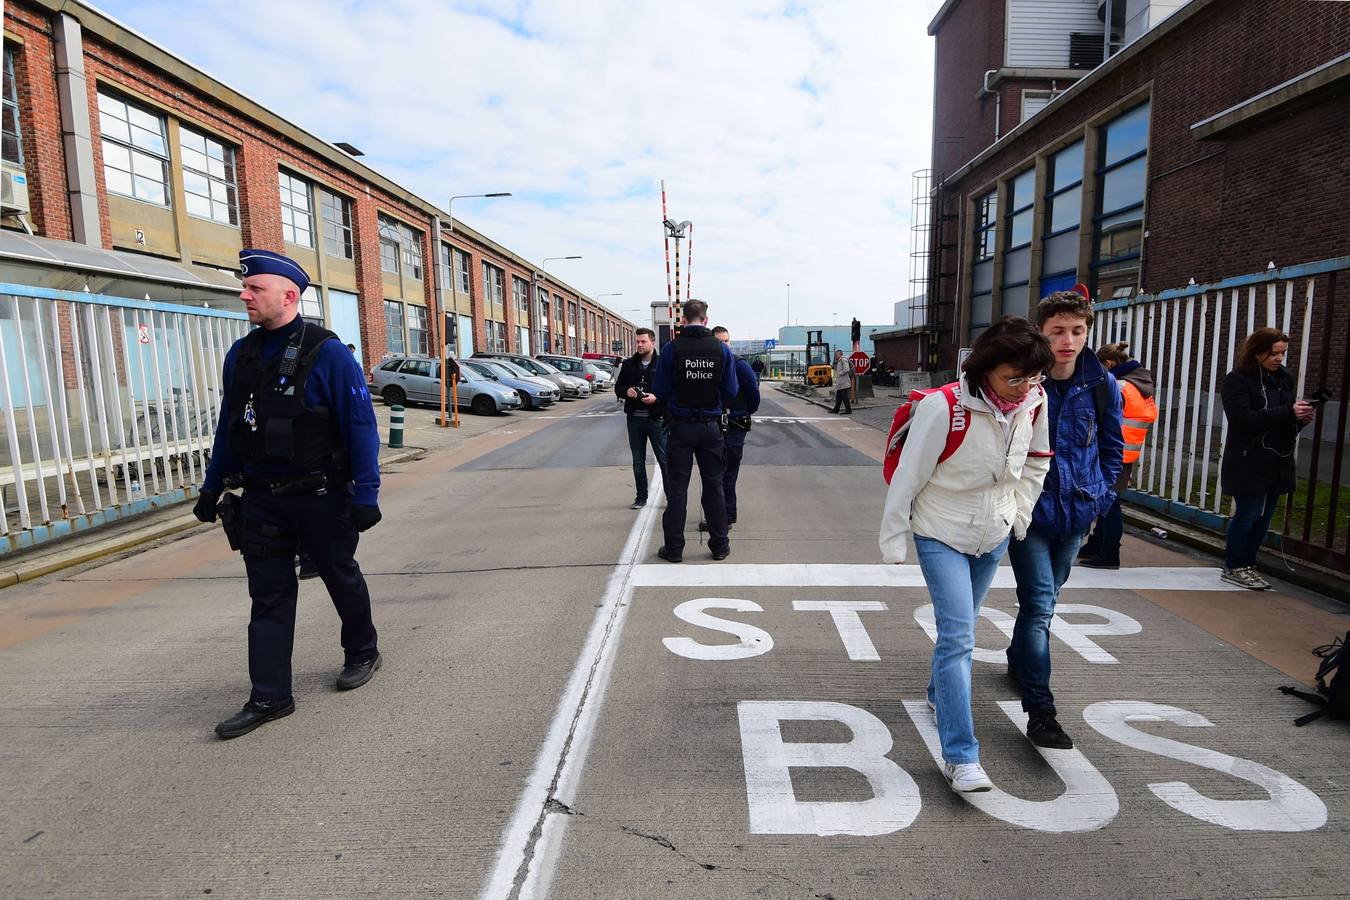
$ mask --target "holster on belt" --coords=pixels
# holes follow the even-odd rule
[[[242,504],[238,495],[231,493],[224,493],[218,502],[217,513],[231,550],[238,551],[243,547],[243,537]]]

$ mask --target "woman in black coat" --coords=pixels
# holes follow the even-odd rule
[[[1294,453],[1299,430],[1314,418],[1314,406],[1295,396],[1295,381],[1283,365],[1290,338],[1275,328],[1258,328],[1242,342],[1235,369],[1224,377],[1221,392],[1223,408],[1229,428],[1222,459],[1221,489],[1235,499],[1235,511],[1229,522],[1223,580],[1255,590],[1267,590],[1272,586],[1254,570],[1257,552],[1265,538],[1281,494],[1294,492],[1296,484]]]

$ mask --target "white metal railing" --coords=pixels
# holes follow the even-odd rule
[[[1262,272],[1138,297],[1095,304],[1096,316],[1089,338],[1089,347],[1128,340],[1131,354],[1155,374],[1159,418],[1149,435],[1147,446],[1132,476],[1134,490],[1172,505],[1223,518],[1226,512],[1218,480],[1220,455],[1228,430],[1219,395],[1222,379],[1233,367],[1236,351],[1247,334],[1261,325],[1278,328],[1292,338],[1287,363],[1296,378],[1300,398],[1333,377],[1340,381],[1331,359],[1346,352],[1347,341],[1345,320],[1334,315],[1335,276],[1350,268],[1350,256]],[[1321,413],[1332,425],[1316,429],[1330,459],[1345,453],[1345,415],[1342,403],[1330,403]],[[1316,485],[1320,474],[1299,453],[1301,478]],[[1338,540],[1328,531],[1327,550],[1339,550],[1344,545],[1344,531]],[[1306,429],[1299,442],[1306,442],[1314,429]]]
[[[0,534],[6,537],[0,548],[10,549],[68,531],[78,517],[86,517],[85,525],[140,509],[143,502],[176,495],[201,481],[210,452],[220,407],[222,358],[232,343],[249,329],[243,313],[0,283],[0,407],[5,435],[0,444]]]

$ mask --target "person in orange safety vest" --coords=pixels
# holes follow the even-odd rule
[[[1139,460],[1147,435],[1158,415],[1153,374],[1136,360],[1129,357],[1127,342],[1104,345],[1097,352],[1098,359],[1114,376],[1121,391],[1123,404],[1122,429],[1124,448],[1121,473],[1114,487],[1118,498],[1108,512],[1099,518],[1091,535],[1079,552],[1079,564],[1092,568],[1119,569],[1120,544],[1123,534],[1123,517],[1119,496],[1130,480],[1135,463]]]

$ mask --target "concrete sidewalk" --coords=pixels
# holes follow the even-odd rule
[[[0,563],[0,588],[8,587],[53,573],[135,550],[153,542],[195,529],[215,529],[218,525],[201,523],[192,515],[190,502],[184,502],[95,529],[82,531],[29,549],[8,554]],[[521,411],[484,416],[461,411],[458,427],[438,427],[439,410],[420,407],[406,407],[402,448],[388,447],[390,408],[379,401],[374,407],[382,442],[379,460],[382,470],[397,463],[452,449],[477,436],[491,432],[507,431],[537,415],[562,415],[608,408],[592,397],[555,406],[540,412]]]

